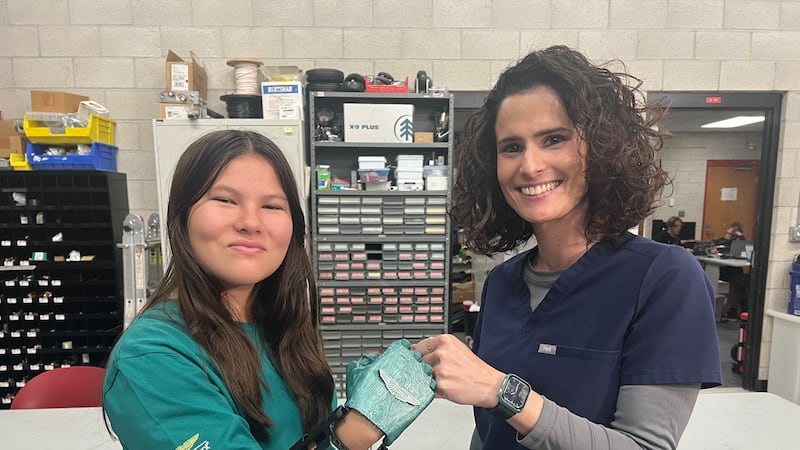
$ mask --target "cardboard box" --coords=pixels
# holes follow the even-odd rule
[[[8,158],[13,153],[24,154],[26,150],[27,140],[22,133],[18,132],[15,122],[12,120],[0,120],[0,158]]]
[[[304,107],[304,88],[302,82],[276,82],[270,81],[261,83],[263,119],[302,119]]]
[[[415,132],[414,135],[414,142],[423,143],[433,143],[434,141],[434,133],[432,132]]]
[[[459,283],[455,282],[452,283],[451,298],[451,303],[457,304],[458,303],[462,303],[465,301],[475,301],[475,282],[476,281],[472,280],[468,282]]]
[[[169,49],[166,59],[166,88],[175,91],[198,91],[200,98],[207,99],[207,77],[205,68],[198,61],[194,53],[190,51],[190,61],[186,61]]]
[[[382,104],[347,103],[343,104],[344,112],[344,142],[391,143],[412,143],[414,137],[413,122],[414,106],[409,104]]]
[[[206,118],[205,110],[201,107],[197,105],[181,103],[159,103],[159,118],[164,119],[191,119]]]
[[[31,111],[36,112],[74,113],[78,111],[79,106],[82,101],[88,101],[90,97],[62,92],[50,91],[34,91],[30,91],[32,108]]]

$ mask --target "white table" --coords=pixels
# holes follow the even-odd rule
[[[2,448],[18,450],[47,450],[52,449],[75,450],[119,450],[123,447],[117,441],[113,440],[106,428],[101,407],[85,408],[25,409],[0,411],[0,440]]]
[[[732,392],[720,388],[702,391],[688,425],[677,450],[787,450],[800,448],[800,441],[796,431],[800,418],[800,406],[771,393]],[[0,410],[0,448],[16,450],[118,450],[122,447],[109,436],[104,424],[101,408],[65,408],[32,410]],[[435,399],[431,405],[390,448],[394,450],[467,450],[474,425],[471,407],[454,404],[442,399]]]
[[[697,260],[703,263],[705,268],[705,272],[714,290],[715,306],[715,314],[717,322],[721,320],[723,311],[722,305],[717,301],[720,272],[720,267],[723,266],[743,268],[751,266],[749,260],[729,258],[722,258],[718,256],[696,256]]]
[[[728,393],[714,393],[714,389],[703,392],[698,398],[693,414],[678,446],[678,450],[714,450],[718,449],[745,450],[791,450],[800,448],[800,439],[797,434],[798,424],[800,420],[800,406],[774,394],[764,392]]]

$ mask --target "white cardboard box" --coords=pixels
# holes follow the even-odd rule
[[[382,169],[386,167],[387,163],[386,157],[382,156],[358,156],[358,169]]]
[[[300,82],[261,82],[263,119],[303,119],[304,93],[303,84]]]
[[[344,103],[344,142],[365,142],[412,143],[414,134],[413,123],[414,106],[409,104],[384,104]]]

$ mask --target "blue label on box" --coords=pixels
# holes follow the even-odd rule
[[[284,85],[262,85],[262,94],[294,94],[299,93],[299,85],[295,84],[288,84]]]

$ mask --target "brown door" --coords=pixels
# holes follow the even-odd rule
[[[734,160],[720,161],[708,160],[707,167],[702,236],[702,240],[711,240],[723,236],[732,222],[742,222],[746,239],[753,239],[755,232],[756,198],[758,189],[758,160]]]

